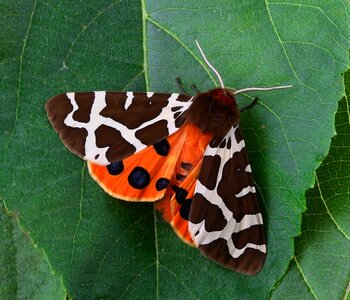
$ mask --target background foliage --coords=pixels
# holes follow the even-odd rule
[[[194,298],[257,299],[294,297],[324,299],[346,297],[346,289],[349,283],[349,103],[347,96],[341,101],[336,119],[337,102],[344,94],[342,73],[348,68],[349,28],[348,23],[350,7],[346,0],[232,1],[106,1],[20,1],[0,0],[0,90],[1,112],[0,127],[1,199],[5,205],[1,222],[3,237],[7,246],[1,249],[1,262],[8,268],[1,268],[1,292],[4,296],[23,298],[23,292],[33,287],[25,277],[11,275],[15,271],[22,275],[30,268],[32,277],[43,278],[42,273],[23,263],[19,256],[22,246],[17,237],[18,225],[8,212],[18,216],[21,227],[28,234],[40,251],[30,243],[25,246],[38,254],[38,264],[49,262],[49,278],[41,295],[44,299],[48,292],[60,299],[64,288],[71,298],[158,298],[189,299]],[[248,148],[265,220],[269,255],[263,271],[254,277],[231,272],[203,258],[198,251],[182,243],[154,211],[152,205],[120,202],[104,194],[88,175],[85,164],[66,149],[51,128],[45,115],[44,104],[53,95],[68,91],[109,90],[129,90],[169,92],[176,90],[174,78],[180,76],[187,87],[193,82],[202,90],[213,88],[216,80],[204,64],[194,44],[194,39],[198,39],[211,62],[218,68],[227,86],[234,88],[294,84],[293,90],[251,94],[260,98],[259,105],[243,114],[241,124]],[[335,133],[334,121],[338,135],[333,139],[331,152],[316,174],[316,188],[307,192],[307,209],[301,227],[301,214],[306,208],[305,191],[315,183],[314,171],[328,151],[331,138]],[[251,101],[247,95],[237,99],[241,106]],[[293,238],[302,232],[294,244]]]

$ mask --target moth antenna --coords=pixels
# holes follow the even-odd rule
[[[202,56],[206,63],[212,70],[216,75],[220,83],[221,88],[225,88],[224,87],[223,81],[219,73],[211,64],[206,57],[204,53],[197,40],[195,40],[197,46]]]
[[[247,92],[254,91],[268,91],[281,89],[285,89],[293,87],[293,85],[287,85],[285,86],[281,86],[267,87],[263,88],[255,87],[247,88],[235,91],[234,90],[234,95],[236,95]]]

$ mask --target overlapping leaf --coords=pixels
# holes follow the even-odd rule
[[[350,190],[350,112],[350,70],[345,75],[346,96],[341,100],[336,117],[336,127],[337,135],[333,138],[329,153],[317,171],[315,187],[307,192],[307,201],[308,209],[303,218],[302,235],[296,239],[296,252],[289,271],[282,281],[277,290],[273,293],[274,299],[284,299],[297,290],[302,293],[304,299],[348,299],[350,290],[350,245],[349,224],[350,208],[349,204]]]

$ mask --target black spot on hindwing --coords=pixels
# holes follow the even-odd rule
[[[170,181],[168,180],[170,179],[164,178],[159,178],[156,183],[156,190],[159,191],[160,191],[168,187]]]
[[[186,199],[186,201],[182,204],[184,205],[181,205],[179,212],[181,217],[186,220],[189,220],[189,215],[192,202],[192,199]]]
[[[122,161],[118,161],[120,162],[116,162],[112,163],[109,165],[107,167],[109,174],[113,175],[117,175],[121,174],[124,169],[124,166]]]
[[[186,199],[186,198],[188,194],[188,193],[185,189],[178,187],[180,188],[177,188],[175,197],[177,202],[181,205],[182,204],[183,204]]]
[[[169,142],[165,139],[162,140],[158,142],[153,145],[154,148],[157,153],[158,154],[162,156],[167,156],[169,152],[170,148],[170,146]]]
[[[148,171],[141,167],[135,167],[131,172],[128,177],[128,181],[131,186],[136,189],[142,189],[148,186],[150,182],[150,176],[148,172]]]

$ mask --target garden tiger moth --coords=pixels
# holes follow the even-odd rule
[[[225,87],[220,75],[207,59],[197,41],[195,41],[205,61],[217,76],[220,83],[219,87],[204,93],[199,93],[192,97],[186,94],[174,94],[123,92],[112,92],[68,93],[59,95],[49,100],[46,104],[48,118],[66,146],[74,153],[88,161],[89,172],[105,191],[116,198],[128,201],[141,201],[152,202],[157,201],[156,208],[162,212],[165,220],[170,223],[177,234],[183,241],[198,248],[205,256],[219,264],[235,271],[247,274],[255,274],[261,270],[266,257],[266,244],[263,227],[263,222],[257,199],[244,141],[239,128],[240,112],[235,100],[235,96],[244,92],[270,90],[287,88],[292,86],[282,86],[266,88],[249,88],[235,91]]]

